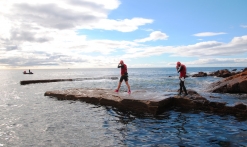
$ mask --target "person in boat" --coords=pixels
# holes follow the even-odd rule
[[[180,73],[179,77],[180,81],[180,87],[179,94],[180,96],[182,92],[182,88],[185,93],[185,95],[188,95],[186,88],[184,84],[186,76],[186,66],[185,65],[180,63],[181,62],[177,62],[177,64],[176,68],[178,73]]]
[[[29,68],[29,73],[31,73],[30,69]]]
[[[120,88],[122,81],[124,80],[128,88],[128,92],[130,95],[131,92],[130,87],[128,82],[128,78],[127,65],[125,64],[124,63],[122,59],[118,65],[118,68],[121,68],[121,75],[118,85],[117,90],[116,88],[115,92],[118,92]]]
[[[25,74],[26,74],[26,71],[22,72]]]

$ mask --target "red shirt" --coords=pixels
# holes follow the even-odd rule
[[[120,66],[121,68],[121,75],[125,75],[123,74],[127,73],[127,66],[128,65],[124,64]]]
[[[181,66],[178,71],[179,73],[180,71],[180,78],[184,77],[185,79],[186,75],[186,66],[182,64],[181,65]]]

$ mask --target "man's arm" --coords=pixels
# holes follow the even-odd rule
[[[124,66],[120,64],[119,63],[118,68],[122,68]]]
[[[183,67],[181,66],[180,66],[177,71],[180,72],[181,71]]]

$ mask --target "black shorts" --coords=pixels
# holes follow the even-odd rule
[[[128,76],[126,75],[124,75],[120,77],[120,82],[124,81],[122,80],[128,81]]]

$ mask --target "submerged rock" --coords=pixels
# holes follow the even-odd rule
[[[245,71],[240,73],[227,78],[217,82],[211,84],[207,90],[207,91],[217,93],[247,93],[247,70]]]
[[[88,103],[97,104],[105,106],[112,106],[120,109],[133,111],[139,113],[150,113],[154,115],[160,114],[167,110],[173,109],[180,110],[198,110],[220,114],[229,114],[242,117],[247,117],[247,109],[246,105],[242,104],[237,105],[232,107],[230,106],[226,106],[226,103],[215,102],[211,102],[205,98],[199,95],[196,91],[188,90],[189,95],[185,96],[178,96],[173,93],[158,94],[145,91],[135,91],[130,95],[126,93],[116,93],[112,90],[102,89],[70,89],[66,90],[62,90],[50,91],[45,92],[45,96],[55,97],[60,100],[80,100]]]

